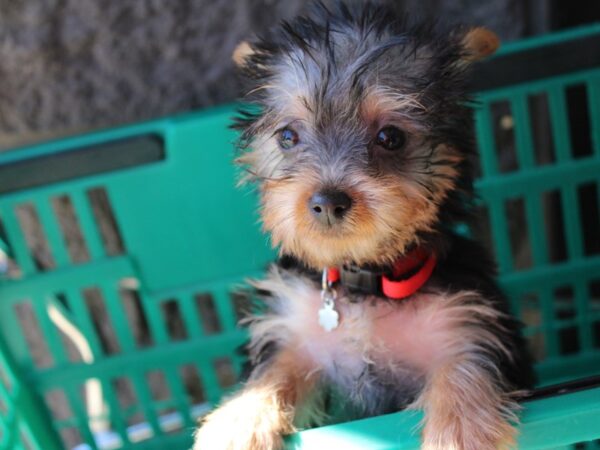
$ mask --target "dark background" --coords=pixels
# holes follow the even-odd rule
[[[162,116],[231,101],[239,95],[239,87],[230,58],[232,51],[241,40],[303,10],[308,2],[300,0],[0,0],[0,149],[108,126]],[[506,41],[600,19],[600,1],[533,0],[405,0],[390,2],[397,8],[419,16],[440,18],[449,22],[488,26]]]

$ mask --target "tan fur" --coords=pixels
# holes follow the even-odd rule
[[[220,407],[203,419],[201,426],[195,435],[195,442],[193,450],[278,450],[283,448],[282,437],[296,431],[294,424],[295,409],[298,404],[309,398],[316,377],[309,366],[292,349],[279,353],[270,366],[262,373],[250,380],[241,392],[226,400]]]
[[[415,405],[425,410],[425,424],[423,432],[423,450],[489,450],[513,448],[515,442],[516,430],[513,424],[518,422],[515,413],[518,409],[518,404],[508,395],[501,391],[497,385],[491,381],[489,373],[485,373],[477,359],[464,355],[447,363],[433,372],[423,394]]]
[[[254,52],[252,48],[248,42],[244,41],[237,45],[232,55],[232,59],[238,67],[244,66],[247,58],[253,54]]]
[[[500,45],[500,40],[496,34],[489,30],[483,27],[475,27],[467,32],[463,38],[462,43],[468,54],[464,57],[468,61],[477,61],[493,54],[497,50]]]

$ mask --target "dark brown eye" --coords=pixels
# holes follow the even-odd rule
[[[386,126],[378,131],[375,141],[376,145],[390,151],[400,150],[405,146],[407,139],[406,133],[402,130],[394,126]]]
[[[288,150],[296,146],[299,141],[298,133],[290,128],[287,127],[280,130],[278,134],[278,143],[282,150]]]

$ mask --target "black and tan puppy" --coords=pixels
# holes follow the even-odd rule
[[[233,57],[253,84],[248,98],[260,107],[239,117],[243,155],[238,159],[260,190],[264,226],[283,255],[266,280],[255,283],[267,302],[268,312],[250,321],[250,358],[254,368],[243,389],[206,417],[196,435],[195,450],[265,450],[282,448],[282,437],[308,424],[320,424],[328,417],[327,403],[332,394],[358,417],[411,408],[424,409],[423,448],[484,450],[509,447],[514,443],[517,406],[515,392],[531,385],[531,369],[517,322],[508,315],[506,301],[494,281],[494,264],[480,244],[455,234],[456,225],[468,221],[471,213],[474,145],[465,79],[471,63],[493,53],[499,44],[495,35],[482,27],[442,31],[435,26],[412,25],[383,8],[369,4],[354,8],[339,4],[332,11],[318,4],[311,15],[281,25],[261,40],[240,45]]]

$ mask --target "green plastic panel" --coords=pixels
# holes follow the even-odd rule
[[[189,449],[195,421],[231,389],[244,361],[236,350],[247,335],[236,325],[242,297],[233,294],[247,277],[260,276],[275,254],[259,229],[255,196],[251,190],[235,188],[236,176],[232,162],[234,133],[228,129],[233,107],[220,108],[81,136],[0,154],[0,168],[38,167],[35,177],[25,171],[20,176],[53,181],[0,194],[0,249],[10,255],[18,267],[18,277],[0,279],[0,449],[61,449],[65,444],[78,449]],[[475,114],[482,175],[476,185],[491,225],[491,239],[500,270],[500,279],[510,296],[513,310],[527,324],[525,331],[538,357],[537,371],[544,385],[600,373],[600,255],[586,252],[580,197],[583,188],[597,192],[600,178],[600,67],[479,93]],[[525,404],[520,444],[523,449],[562,448],[600,438],[600,389],[588,390]],[[342,448],[402,449],[417,448],[419,414],[406,412],[301,432],[290,440],[290,448],[309,449]],[[103,144],[107,155],[129,138],[149,137],[163,149],[146,153],[160,156],[137,163],[125,157],[121,168],[102,160]],[[571,132],[568,90],[575,87],[584,93],[591,149],[575,149]],[[535,111],[530,98],[545,98],[554,159],[540,163],[536,153]],[[562,204],[554,216],[562,225],[565,257],[557,261],[551,256],[546,227],[548,193]],[[507,45],[503,55],[600,32],[600,26],[595,26]],[[513,251],[510,204],[521,204],[529,262],[524,268]],[[70,203],[86,258],[78,259],[72,254],[73,242],[67,241],[57,203]],[[508,170],[498,158],[496,133],[501,119],[511,127],[514,143],[514,164]],[[67,324],[83,335],[85,359],[61,332]],[[92,386],[101,391],[102,410],[91,413]],[[54,155],[53,174],[38,173],[41,161]],[[31,241],[32,222],[46,245]],[[71,160],[86,167],[58,167],[74,155],[83,156]],[[194,394],[190,374],[196,374],[202,393]],[[157,393],[150,377],[159,377],[166,388]],[[129,385],[129,404],[122,403],[124,385]],[[500,119],[495,111],[500,103],[508,112]],[[55,397],[59,397],[63,412],[57,411]],[[13,185],[28,186],[17,177]],[[598,448],[589,442],[580,448]]]
[[[17,279],[0,280],[0,338],[5,344],[1,354],[12,360],[19,371],[18,384],[32,390],[27,399],[46,424],[43,433],[37,429],[33,435],[43,437],[43,448],[62,448],[56,431],[77,436],[91,448],[130,447],[152,435],[153,446],[172,438],[173,429],[188,439],[197,417],[233,386],[222,381],[223,359],[232,379],[238,378],[244,360],[235,351],[245,341],[246,333],[237,327],[235,296],[231,295],[249,276],[259,276],[275,256],[265,236],[259,231],[253,191],[235,188],[237,177],[232,166],[234,137],[228,126],[234,107],[223,108],[77,137],[1,154],[0,165],[14,165],[50,155],[70,153],[137,136],[160,136],[164,145],[164,158],[153,162],[8,193],[0,197],[1,238],[21,271]],[[1,403],[8,408],[0,410],[0,448],[13,448],[26,431],[11,431],[25,401],[0,391]],[[88,256],[84,262],[73,260],[55,204],[58,199],[69,200]],[[83,334],[94,360],[86,364],[77,358],[49,313],[53,307]],[[31,208],[51,254],[52,264],[41,264],[35,246],[28,239],[20,209]],[[92,198],[99,192],[103,194],[122,248],[111,248],[99,222],[99,214]],[[107,415],[89,418],[84,387],[91,379],[100,382]],[[204,404],[192,404],[181,375],[182,367],[193,368],[201,379]],[[165,316],[166,308],[179,310],[186,338],[173,337]],[[160,373],[166,382],[169,398],[157,400],[147,379],[150,373]],[[131,385],[136,405],[124,408],[119,402],[116,384],[125,380]],[[69,417],[52,414],[43,400],[60,392]],[[143,324],[135,324],[128,314],[125,293],[129,289],[137,299]],[[94,317],[94,307],[85,294],[95,289],[107,320],[99,325]],[[39,345],[45,346],[46,357],[35,354],[30,330],[24,330],[23,310],[27,327],[35,328]],[[107,349],[101,328],[110,328],[119,349]],[[94,438],[95,423],[105,421],[108,416],[112,430]],[[209,314],[218,329],[205,329],[202,314]],[[140,343],[133,331],[141,326],[146,330],[145,343]],[[207,300],[213,308],[203,312],[198,299]],[[29,419],[22,426],[35,422]]]
[[[482,176],[475,186],[488,211],[492,234],[492,242],[500,272],[500,281],[512,300],[513,311],[528,325],[525,331],[543,356],[537,367],[542,384],[555,383],[600,372],[600,302],[597,291],[600,280],[600,254],[586,254],[580,197],[580,191],[585,188],[594,191],[598,203],[598,183],[600,179],[600,68],[562,75],[479,93],[476,111],[476,129],[481,158]],[[492,112],[498,105],[507,105],[513,127],[515,163],[509,170],[500,170],[495,132],[499,127]],[[590,148],[574,148],[568,104],[568,94],[575,89],[582,93],[584,106],[583,116],[587,116]],[[509,45],[501,51],[502,55],[600,33],[600,24],[589,27],[531,39]],[[530,254],[528,267],[516,267],[511,240],[510,215],[516,212],[508,206],[521,203],[526,228],[517,230],[517,234],[525,232]],[[533,121],[539,113],[546,114],[550,126],[549,147],[553,148],[553,156],[550,161],[536,162],[536,150]],[[563,239],[566,257],[559,261],[550,261],[550,239]],[[562,236],[548,236],[546,222],[551,217],[563,231]],[[551,195],[558,199],[557,218],[546,210]],[[573,348],[564,348],[566,339],[575,343]],[[600,240],[597,228],[591,239]],[[539,102],[544,102],[547,108],[539,109]],[[576,120],[583,121],[581,113]]]
[[[522,425],[517,447],[522,450],[547,449],[566,446],[573,443],[590,441],[599,437],[598,422],[600,411],[600,387],[595,389],[527,403],[522,416]],[[384,450],[411,450],[419,448],[419,424],[423,415],[419,412],[404,412],[310,430],[301,433],[291,438],[289,448],[314,449],[332,449],[357,450],[361,449]]]

